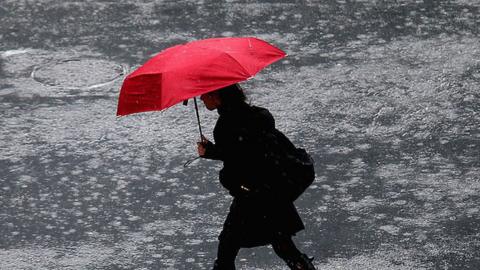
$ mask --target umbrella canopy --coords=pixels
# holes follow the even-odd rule
[[[227,38],[214,38],[195,41],[168,48],[159,53],[126,77],[121,88],[117,110],[118,116],[141,112],[161,110],[193,97],[248,79],[270,64],[284,57],[285,52],[266,42],[257,38],[249,37],[229,37]]]

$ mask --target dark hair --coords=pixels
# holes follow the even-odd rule
[[[238,105],[246,102],[246,96],[241,86],[237,83],[236,83],[217,90],[218,93],[222,103],[222,105],[228,107]]]

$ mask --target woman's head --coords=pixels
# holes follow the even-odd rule
[[[233,84],[223,88],[201,95],[201,99],[204,103],[208,110],[212,110],[216,109],[220,107],[229,107],[245,103],[246,97],[242,89],[239,84]]]

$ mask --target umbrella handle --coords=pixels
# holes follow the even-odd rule
[[[195,108],[197,119],[200,135],[201,140],[202,144],[204,140],[203,138],[204,138],[201,127],[199,114],[197,102],[196,97],[194,97],[194,102]]]

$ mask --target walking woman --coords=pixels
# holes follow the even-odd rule
[[[224,88],[202,95],[201,99],[208,110],[217,110],[219,116],[213,132],[215,144],[204,138],[198,144],[198,154],[204,158],[223,161],[223,167],[220,171],[219,178],[221,183],[233,197],[233,201],[219,237],[219,243],[217,257],[214,264],[213,270],[230,270],[235,269],[235,260],[240,248],[271,245],[278,256],[284,260],[290,269],[303,270],[311,270],[315,268],[310,259],[304,254],[299,251],[292,240],[292,236],[304,229],[304,225],[292,201],[277,195],[274,191],[274,181],[262,164],[261,160],[265,155],[262,151],[262,144],[259,138],[264,130],[275,129],[274,119],[268,110],[247,104],[243,91],[237,83]]]

